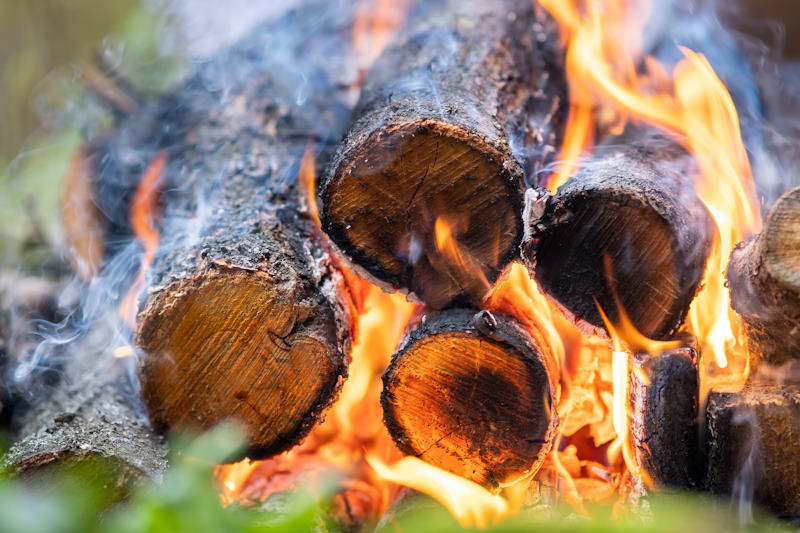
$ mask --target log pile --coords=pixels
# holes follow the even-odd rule
[[[715,224],[691,183],[696,161],[673,141],[661,137],[619,138],[608,142],[552,196],[539,189],[561,141],[567,105],[563,52],[554,23],[538,4],[525,0],[420,0],[401,31],[367,72],[355,105],[357,67],[351,47],[352,21],[336,15],[341,6],[314,3],[268,24],[205,63],[177,89],[157,100],[135,99],[135,112],[120,112],[116,130],[89,142],[75,157],[67,182],[73,194],[64,205],[65,226],[72,236],[74,270],[90,279],[114,258],[131,258],[132,200],[150,172],[158,174],[158,236],[137,306],[134,333],[139,368],[131,372],[131,360],[109,357],[105,325],[91,325],[85,339],[71,347],[63,377],[46,400],[13,418],[20,440],[5,460],[20,473],[37,471],[44,464],[88,456],[117,465],[120,488],[142,478],[158,478],[165,464],[160,434],[187,429],[207,429],[230,417],[245,422],[249,439],[245,453],[252,458],[270,457],[297,445],[324,416],[348,374],[355,307],[340,267],[346,263],[387,289],[402,290],[427,306],[409,327],[384,374],[381,400],[385,425],[400,450],[493,490],[536,473],[552,450],[559,430],[561,363],[515,316],[487,311],[486,296],[511,262],[520,258],[541,289],[585,334],[610,335],[607,326],[627,319],[645,338],[685,340],[681,327],[705,273]],[[800,357],[800,188],[776,203],[762,234],[735,249],[728,272],[733,306],[744,322],[755,375],[740,393],[711,393],[703,417],[697,351],[692,341],[658,354],[633,353],[628,374],[629,425],[634,459],[655,487],[732,493],[744,482],[759,502],[784,515],[800,515],[800,460],[782,457],[798,429],[799,388],[762,380],[769,366],[791,363]],[[313,24],[303,13],[317,10]]]
[[[527,0],[506,0],[490,3],[477,0],[437,0],[420,2],[410,15],[404,29],[380,56],[365,77],[354,121],[320,183],[321,219],[326,234],[360,270],[385,287],[405,289],[433,308],[442,308],[453,302],[478,305],[505,266],[517,256],[523,227],[520,219],[525,173],[532,175],[554,158],[564,119],[566,85],[561,71],[556,27],[539,6]],[[459,245],[470,259],[470,268],[459,268],[447,261],[436,241],[436,221],[455,227]]]

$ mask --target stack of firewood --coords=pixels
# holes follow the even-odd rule
[[[422,0],[364,77],[358,100],[351,22],[341,5],[309,4],[265,26],[202,65],[180,88],[156,100],[138,99],[113,132],[87,141],[69,181],[79,194],[67,212],[85,215],[86,224],[65,223],[83,265],[124,252],[116,243],[131,236],[130,203],[141,178],[158,158],[162,161],[160,238],[139,302],[134,335],[142,403],[154,430],[205,429],[231,417],[242,421],[248,429],[250,458],[268,457],[297,445],[322,418],[347,376],[353,321],[349,291],[339,267],[344,263],[386,289],[403,291],[427,307],[409,329],[384,376],[384,422],[401,450],[491,488],[537,471],[557,435],[560,368],[556,355],[512,314],[486,309],[489,289],[515,259],[523,262],[542,291],[586,333],[608,336],[600,308],[617,324],[621,310],[647,338],[680,340],[680,347],[662,355],[634,354],[630,382],[631,428],[637,460],[658,486],[699,487],[731,492],[741,459],[756,432],[763,466],[756,496],[785,514],[800,514],[800,456],[792,452],[800,393],[754,382],[743,394],[711,394],[706,424],[701,414],[696,349],[679,331],[705,271],[714,229],[712,218],[690,184],[695,160],[672,141],[650,134],[611,139],[553,197],[540,189],[558,152],[568,106],[563,49],[553,19],[531,0]],[[779,201],[760,236],[735,250],[729,274],[735,310],[743,316],[758,363],[781,364],[800,355],[799,190]],[[113,425],[139,400],[126,394],[87,395],[62,415],[57,400],[21,425],[22,440],[8,457],[21,469],[47,458],[99,453],[151,476],[159,463],[138,464],[128,449],[85,430],[78,438],[41,440],[98,417]],[[131,434],[140,455],[160,457],[160,442],[145,428]],[[299,176],[318,175],[319,218]],[[81,385],[100,394],[113,382],[107,376]],[[741,423],[741,410],[752,413],[756,426]],[[86,243],[87,226],[104,245]]]

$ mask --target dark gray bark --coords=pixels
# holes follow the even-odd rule
[[[137,319],[136,344],[143,352],[139,372],[144,400],[154,426],[160,431],[185,428],[206,429],[230,417],[245,423],[250,435],[248,455],[259,458],[283,451],[300,441],[322,417],[346,377],[349,352],[349,306],[341,290],[343,284],[301,193],[297,175],[306,147],[321,160],[320,152],[342,134],[350,113],[350,83],[356,72],[350,44],[352,13],[341,4],[311,3],[259,28],[239,44],[216,55],[174,92],[156,101],[145,103],[123,123],[107,146],[118,158],[107,159],[113,170],[123,155],[134,152],[140,165],[122,163],[134,182],[160,152],[169,158],[163,177],[163,222],[159,247],[147,277],[147,287]],[[110,185],[130,190],[125,178]],[[107,178],[109,169],[101,169],[98,176]]]
[[[555,156],[565,116],[566,92],[558,33],[555,24],[538,4],[525,0],[422,0],[410,15],[404,28],[377,60],[365,78],[354,122],[320,183],[322,226],[333,241],[358,267],[384,286],[408,290],[431,307],[441,308],[453,301],[478,304],[504,267],[517,255],[522,229],[520,219],[524,173],[534,177]],[[469,266],[459,265],[436,245],[435,231],[437,218],[449,224]]]
[[[698,401],[699,394],[697,358],[694,348],[682,347],[659,354],[638,354],[632,357],[630,377],[630,403],[631,407],[630,428],[633,439],[635,457],[638,464],[649,476],[654,485],[659,488],[681,489],[695,487],[701,478],[700,439]]]
[[[752,367],[756,368],[761,363],[777,366],[800,359],[800,188],[795,188],[780,197],[769,213],[762,232],[737,246],[732,253],[727,272],[727,278],[730,286],[732,306],[743,320]]]
[[[23,478],[36,478],[46,475],[54,467],[63,467],[80,463],[113,474],[113,491],[122,495],[135,483],[147,480],[159,481],[166,466],[166,444],[150,427],[133,379],[132,359],[117,359],[111,354],[115,348],[114,324],[105,322],[91,325],[83,338],[62,346],[61,360],[65,361],[58,382],[43,400],[13,418],[12,422],[18,441],[13,445],[4,459],[5,464]]]
[[[800,388],[795,384],[775,384],[753,383],[740,393],[710,393],[706,414],[707,434],[707,466],[704,487],[712,493],[730,495],[743,505],[752,502],[781,516],[793,518],[800,517],[800,456],[797,452],[797,443],[800,436]]]

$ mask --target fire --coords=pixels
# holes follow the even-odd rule
[[[135,325],[137,306],[136,301],[140,292],[144,287],[146,270],[152,262],[158,247],[160,235],[155,225],[155,221],[158,217],[158,197],[160,190],[160,183],[167,161],[167,152],[160,152],[153,160],[146,170],[137,188],[131,205],[130,218],[132,231],[143,247],[143,253],[139,270],[136,280],[121,302],[119,309],[120,316],[132,329]]]
[[[355,324],[349,374],[338,399],[322,424],[316,427],[301,445],[279,456],[263,461],[245,460],[235,464],[217,467],[217,476],[221,486],[221,501],[225,505],[238,501],[242,503],[261,501],[278,492],[295,489],[307,478],[320,482],[323,477],[338,480],[340,490],[333,500],[352,514],[354,506],[360,506],[365,519],[376,519],[386,510],[399,487],[378,474],[366,461],[367,455],[374,461],[393,461],[400,456],[383,424],[380,404],[381,376],[397,346],[406,327],[417,307],[398,294],[387,294],[339,264],[344,283],[352,297]],[[319,224],[315,200],[315,162],[313,146],[309,141],[298,169],[301,194],[301,208]]]
[[[474,257],[459,244],[455,235],[458,231],[466,229],[463,223],[461,224],[450,222],[443,217],[437,217],[434,226],[434,233],[436,248],[439,253],[444,257],[449,268],[455,268],[461,273],[471,273],[486,290],[490,289],[490,284],[484,274],[480,264]]]
[[[447,508],[460,524],[465,527],[475,526],[482,529],[493,523],[497,522],[511,513],[509,501],[499,495],[492,494],[479,485],[475,483],[430,465],[414,457],[405,457],[388,466],[377,458],[368,455],[367,459],[371,467],[384,479],[413,488],[434,498]]]
[[[704,289],[697,296],[690,311],[690,323],[704,355],[713,357],[718,367],[727,367],[730,355],[737,359],[737,368],[741,368],[746,357],[735,335],[735,318],[729,308],[729,295],[725,284],[724,273],[730,252],[739,241],[759,229],[760,220],[754,194],[750,165],[742,142],[737,114],[729,93],[703,55],[683,48],[684,59],[677,64],[672,75],[671,86],[662,66],[652,58],[644,58],[645,72],[640,74],[636,68],[642,58],[641,34],[649,15],[649,2],[623,2],[616,0],[539,0],[558,21],[567,40],[567,75],[574,104],[561,156],[564,161],[562,170],[554,175],[549,185],[550,190],[556,190],[578,164],[581,148],[590,145],[590,133],[600,112],[588,113],[591,108],[613,114],[620,123],[632,119],[652,125],[670,134],[695,156],[700,171],[695,180],[695,188],[716,221],[717,233],[703,282]]]
[[[353,33],[353,44],[358,60],[359,76],[358,85],[362,80],[366,72],[373,62],[380,54],[392,36],[404,21],[413,1],[409,0],[378,0],[370,1],[358,0],[356,4]]]
[[[629,391],[630,353],[659,353],[679,346],[678,342],[653,341],[640,334],[620,307],[618,324],[611,324],[601,309],[613,342],[584,336],[551,305],[522,266],[514,263],[493,288],[481,307],[516,317],[559,368],[559,433],[548,461],[536,475],[513,481],[495,494],[473,483],[411,457],[401,458],[380,420],[380,376],[417,308],[398,295],[388,295],[343,268],[357,314],[350,376],[328,417],[299,447],[268,461],[247,461],[218,468],[223,503],[261,499],[296,486],[299,477],[334,470],[341,481],[337,499],[350,507],[356,493],[370,499],[374,518],[386,510],[400,484],[425,493],[441,502],[462,525],[484,527],[520,510],[533,480],[586,515],[585,502],[615,503],[626,471],[647,481],[635,462],[629,429]],[[580,165],[581,159],[591,152],[598,123],[609,133],[617,132],[631,119],[666,131],[695,156],[700,172],[695,178],[696,190],[718,226],[702,289],[691,306],[689,321],[704,358],[719,367],[746,368],[746,356],[734,333],[737,325],[730,311],[723,273],[732,247],[759,227],[750,167],[741,139],[738,118],[729,94],[704,57],[687,49],[671,75],[652,58],[643,57],[641,34],[650,12],[646,1],[596,0],[539,0],[560,24],[567,47],[566,63],[571,103],[560,165],[547,186],[554,193]],[[386,33],[400,22],[389,16],[383,1],[375,13],[359,10],[353,41],[367,68],[386,43]],[[480,265],[458,244],[459,220],[438,218],[433,226],[436,248],[449,267],[481,274]],[[300,166],[300,184],[306,193],[307,213],[316,218],[313,152],[309,144]]]

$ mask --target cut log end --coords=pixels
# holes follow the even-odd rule
[[[521,221],[517,220],[522,200],[517,178],[503,164],[507,157],[481,139],[449,124],[428,120],[421,120],[374,132],[358,149],[358,153],[346,155],[323,189],[322,224],[337,246],[375,277],[392,286],[406,287],[420,299],[436,309],[454,301],[478,304],[505,265],[514,257],[521,238]],[[465,263],[454,265],[453,254],[437,243],[436,226],[437,219],[447,225]]]
[[[498,326],[491,337],[477,330],[472,323],[473,311],[455,310],[435,315],[411,332],[384,375],[384,391],[382,397],[385,422],[401,451],[490,488],[535,472],[551,448],[557,422],[555,388],[544,358],[524,332],[505,319],[497,317]]]
[[[647,335],[662,335],[674,328],[675,316],[688,306],[691,295],[681,293],[680,279],[676,276],[675,257],[671,248],[672,236],[669,225],[646,204],[622,201],[611,197],[596,196],[588,198],[578,198],[563,207],[563,214],[554,213],[555,222],[546,238],[541,241],[536,262],[535,278],[542,290],[551,295],[558,295],[558,302],[579,321],[591,324],[589,332],[596,333],[604,326],[598,305],[615,324],[619,321],[620,304],[639,331]],[[619,304],[615,300],[614,291],[619,295]]]
[[[771,365],[781,365],[800,357],[800,188],[796,188],[782,196],[769,213],[762,233],[742,243],[732,252],[727,273],[727,277],[731,290],[731,304],[743,320],[752,366],[756,368],[761,361]]]
[[[698,374],[696,353],[692,348],[682,347],[659,355],[638,354],[632,358],[630,376],[631,430],[636,461],[657,488],[673,488],[677,489],[695,487],[700,477],[698,411]]]
[[[797,452],[796,442],[800,431],[800,390],[797,385],[777,384],[752,384],[741,393],[710,393],[707,410],[708,446],[706,489],[714,493],[732,495],[762,506],[783,517],[800,518],[800,456]]]
[[[762,267],[773,281],[769,288],[777,293],[774,297],[777,302],[792,306],[793,311],[800,314],[800,188],[795,188],[780,198],[770,213],[767,225],[768,230],[764,234],[761,254],[762,262]]]
[[[638,145],[618,150],[589,162],[551,197],[544,197],[531,190],[526,197],[525,236],[522,248],[523,259],[542,290],[566,312],[585,333],[606,335],[598,305],[614,324],[620,322],[620,307],[637,329],[648,338],[665,338],[675,333],[682,324],[702,278],[711,246],[714,225],[709,213],[694,191],[690,180],[692,159],[666,141],[657,140],[647,148]]]
[[[324,411],[333,401],[347,372],[346,358],[338,344],[332,311],[327,303],[298,301],[294,292],[250,271],[222,269],[184,282],[192,287],[174,287],[157,295],[139,315],[138,344],[148,355],[140,365],[143,394],[155,427],[161,431],[183,428],[206,429],[225,419],[236,418],[246,425],[250,438],[248,453],[251,457],[266,457],[285,450],[300,441],[321,418]]]

